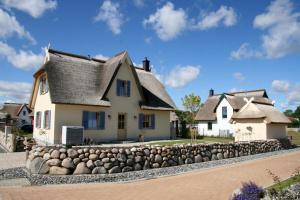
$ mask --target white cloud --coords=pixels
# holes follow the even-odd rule
[[[16,35],[20,38],[25,38],[32,42],[32,43],[36,43],[34,39],[29,32],[25,30],[25,29],[17,20],[15,16],[12,16],[0,8],[0,38],[6,38]]]
[[[123,16],[119,9],[120,5],[118,3],[114,3],[109,0],[105,0],[101,6],[98,14],[95,18],[95,21],[101,21],[106,23],[109,27],[112,32],[117,35],[121,33],[121,27],[123,23],[123,19],[122,21]]]
[[[231,88],[229,92],[232,93],[244,91],[243,89],[239,89],[234,87],[235,88]]]
[[[134,5],[137,7],[143,7],[145,3],[144,1],[146,0],[133,0]]]
[[[256,57],[254,58],[259,58],[263,56],[261,52],[254,50],[253,50],[249,48],[249,44],[248,43],[244,43],[236,50],[231,52],[230,58],[231,57],[232,59],[241,60],[239,59],[251,58]]]
[[[28,51],[20,50],[18,52],[12,47],[0,41],[0,57],[2,56],[6,58],[9,63],[20,69],[26,70],[35,69],[39,67],[43,63],[44,57],[43,52],[42,52],[38,54],[34,54],[32,51]]]
[[[214,11],[204,15],[203,17],[197,24],[194,28],[197,28],[201,30],[204,30],[220,26],[220,24],[222,24],[227,27],[235,25],[237,21],[237,15],[232,7],[223,6],[223,5],[216,11]]]
[[[94,58],[102,60],[108,60],[109,58],[110,57],[100,54],[98,54],[94,56]]]
[[[237,56],[240,54],[233,54],[234,51],[231,53],[233,58],[237,57],[239,59],[243,58],[256,57],[264,57],[270,59],[278,58],[294,53],[299,53],[300,51],[300,12],[295,11],[293,3],[289,0],[275,0],[267,7],[266,12],[256,16],[253,23],[254,28],[260,29],[265,32],[261,37],[262,42],[260,51],[253,50],[249,50],[246,45],[245,47],[241,46],[245,56]],[[260,56],[257,56],[257,52],[258,52]]]
[[[176,66],[165,78],[165,83],[166,85],[174,88],[178,88],[183,87],[189,83],[197,78],[200,73],[200,66],[193,66],[189,65],[187,66]]]
[[[236,80],[241,81],[245,80],[245,78],[243,74],[239,72],[235,72],[233,75]]]
[[[174,9],[174,5],[170,2],[167,2],[164,6],[158,9],[157,9],[155,13],[150,15],[148,19],[145,19],[143,23],[146,27],[146,25],[151,25],[152,27],[156,32],[159,38],[164,41],[167,41],[175,38],[186,28],[187,24],[187,17],[185,11],[181,8],[177,9],[179,10]]]
[[[294,105],[299,106],[300,104],[300,83],[296,83],[294,87],[287,93],[287,96],[286,94],[287,100],[289,105]]]
[[[4,81],[0,80],[0,97],[7,100],[4,101],[23,102],[28,102],[31,93],[32,85],[32,84],[25,82],[16,82]]]
[[[27,13],[32,16],[32,17],[37,18],[43,15],[45,11],[49,10],[54,9],[57,7],[57,3],[56,0],[13,0],[3,0],[1,1],[4,6],[8,8],[14,8],[22,11]]]
[[[300,82],[290,84],[290,82],[286,80],[276,80],[272,81],[272,89],[276,92],[280,93],[284,95],[286,99],[286,102],[282,103],[281,107],[286,108],[290,106],[296,106],[300,105]]]
[[[145,40],[145,43],[150,44],[152,41],[152,37],[147,37],[143,40]]]
[[[280,92],[285,93],[289,91],[290,85],[288,81],[284,80],[273,80],[272,83],[272,89],[276,92]]]

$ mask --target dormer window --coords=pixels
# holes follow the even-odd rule
[[[121,96],[130,97],[130,90],[131,90],[130,86],[130,84],[131,86],[130,81],[126,80],[123,80],[117,79],[117,86],[116,90],[117,96]]]
[[[40,82],[40,93],[41,95],[47,93],[48,91],[48,84],[46,76],[45,75],[41,77]]]

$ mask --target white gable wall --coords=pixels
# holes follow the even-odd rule
[[[31,125],[31,118],[29,117],[29,113],[27,108],[25,107],[27,106],[23,106],[22,109],[19,114],[18,119],[20,123],[20,124],[25,125]]]
[[[217,122],[218,128],[221,134],[223,133],[221,132],[226,132],[233,133],[234,131],[231,123],[229,122],[233,114],[233,109],[231,105],[229,103],[226,98],[225,99],[224,97],[218,106],[216,112],[217,118]],[[227,107],[227,118],[224,118],[223,120],[222,113],[222,107]]]
[[[199,135],[214,136],[221,136],[226,133],[234,134],[234,131],[233,126],[229,121],[231,118],[233,114],[233,109],[231,105],[229,103],[226,98],[223,98],[216,110],[216,115],[217,119],[216,121],[212,121],[212,130],[208,130],[208,122],[210,121],[202,121],[198,123],[198,131]],[[222,107],[227,107],[227,118],[225,119],[222,118]]]

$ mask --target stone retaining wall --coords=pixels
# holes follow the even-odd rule
[[[280,141],[276,140],[270,140],[266,141],[257,141],[238,143],[233,143],[223,144],[219,143],[209,144],[182,145],[166,146],[144,146],[128,148],[124,147],[100,148],[95,147],[85,148],[74,147],[69,149],[62,147],[46,147],[36,146],[30,151],[26,165],[30,172],[34,174],[51,174],[56,175],[79,174],[107,174],[141,170],[145,169],[158,168],[203,162],[207,162],[213,160],[218,160],[249,155],[281,150],[283,149]]]

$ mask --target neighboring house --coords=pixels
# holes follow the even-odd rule
[[[30,106],[35,112],[34,132],[33,135],[37,140],[52,144],[57,144],[62,142],[62,126],[84,126],[84,137],[98,142],[123,140],[138,140],[142,135],[145,140],[162,139],[170,139],[170,111],[175,110],[175,104],[169,96],[161,82],[151,73],[149,60],[145,59],[143,62],[143,68],[138,68],[134,66],[127,52],[122,52],[107,60],[101,60],[77,55],[49,49],[46,52],[45,61],[41,68],[34,74],[34,85],[30,101]]]
[[[235,136],[236,130],[236,126],[235,121],[232,121],[232,116],[236,116],[236,115],[247,103],[251,99],[252,104],[254,104],[259,107],[268,106],[267,108],[271,108],[277,110],[274,106],[274,102],[268,98],[267,91],[263,89],[259,90],[246,91],[229,93],[217,94],[215,95],[213,90],[211,89],[207,100],[204,104],[199,110],[195,118],[198,122],[198,131],[200,135],[219,136]],[[285,127],[288,121],[283,114],[279,115],[283,115],[284,121],[282,121],[282,126]],[[277,114],[281,113],[278,110],[276,113]],[[237,129],[243,132],[240,128]],[[267,112],[266,116],[270,114]],[[281,129],[285,134],[287,133]],[[268,138],[263,136],[262,138]],[[275,125],[271,127],[276,127]],[[271,123],[273,123],[271,119]]]
[[[235,128],[235,141],[263,140],[270,139],[275,139],[284,138],[287,136],[286,131],[287,125],[290,121],[284,114],[279,111],[272,105],[256,103],[253,102],[255,98],[248,100],[244,100],[248,102],[241,108],[239,112],[233,114],[231,118],[231,122],[232,122]]]
[[[14,103],[4,103],[4,104],[1,110],[0,111],[1,115],[6,117],[7,118],[8,116],[8,120],[10,120],[6,122],[12,124],[10,125],[15,125],[18,127],[20,127],[24,125],[28,125],[32,124],[32,120],[29,116],[31,112],[31,109],[29,109],[28,104]]]

